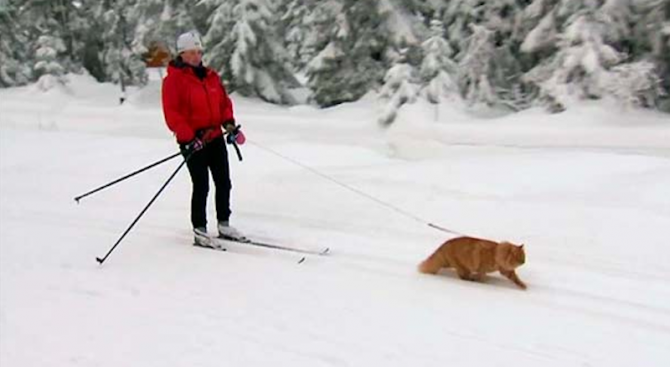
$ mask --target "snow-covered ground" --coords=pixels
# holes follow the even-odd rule
[[[497,118],[474,117],[458,107],[417,105],[406,107],[396,125],[384,131],[374,123],[377,107],[371,99],[322,111],[306,106],[282,108],[234,96],[237,117],[247,134],[243,163],[233,159],[233,224],[253,237],[311,249],[331,248],[331,257],[311,257],[297,265],[301,255],[234,245],[225,253],[191,247],[189,218],[190,180],[182,171],[102,267],[94,259],[104,254],[179,163],[175,160],[76,203],[75,196],[177,151],[162,120],[157,82],[131,94],[128,104],[118,107],[116,86],[94,84],[85,77],[72,77],[71,94],[56,90],[45,94],[30,88],[0,90],[0,366],[482,366],[664,366],[670,363],[670,117],[647,111],[626,111],[606,103],[584,104],[556,116],[533,110]],[[526,244],[527,262],[517,273],[530,287],[525,293],[495,274],[484,284],[460,281],[450,272],[434,277],[416,273],[416,265],[451,235],[427,227],[426,221],[463,233]],[[299,163],[348,187],[330,181],[295,163]],[[214,221],[213,201],[208,209]]]

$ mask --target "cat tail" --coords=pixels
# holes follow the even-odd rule
[[[445,266],[441,258],[438,253],[440,251],[439,249],[429,256],[429,257],[419,264],[418,269],[419,273],[430,274],[436,274],[441,268]]]

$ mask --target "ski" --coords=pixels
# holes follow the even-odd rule
[[[241,238],[235,238],[219,236],[217,237],[208,235],[206,238],[201,238],[200,242],[197,241],[193,243],[194,246],[208,249],[216,251],[227,251],[227,243],[234,243],[244,245],[248,245],[271,249],[280,251],[284,251],[306,255],[324,256],[328,254],[330,250],[329,248],[319,251],[300,248],[284,246],[272,243],[254,240],[249,239],[245,237]],[[297,263],[300,264],[306,260],[306,256],[302,256]]]
[[[246,238],[240,239],[233,238],[227,237],[214,237],[217,239],[223,241],[228,241],[236,243],[249,245],[277,250],[299,253],[308,255],[312,255],[323,256],[329,254],[330,249],[326,248],[320,251],[293,247],[284,246],[272,243],[254,240]]]

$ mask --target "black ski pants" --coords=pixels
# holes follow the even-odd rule
[[[202,149],[193,153],[187,162],[187,166],[191,177],[192,185],[191,210],[191,220],[193,228],[200,227],[206,227],[207,223],[206,207],[209,188],[209,172],[211,172],[215,187],[215,196],[217,219],[219,221],[228,221],[231,213],[230,206],[230,194],[232,186],[230,178],[228,155],[223,136],[215,138],[211,141]]]

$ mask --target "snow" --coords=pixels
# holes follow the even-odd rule
[[[321,69],[324,65],[324,59],[333,59],[338,58],[343,56],[343,51],[332,42],[330,42],[319,54],[310,61],[308,68],[312,70],[316,70]]]
[[[396,44],[401,44],[404,42],[408,44],[416,44],[420,43],[414,33],[412,21],[412,15],[402,8],[401,4],[394,2],[394,0],[383,0],[379,2],[379,10],[383,13],[388,15],[386,20],[392,41]]]
[[[539,22],[538,26],[531,30],[525,38],[521,46],[521,51],[528,53],[531,53],[552,45],[556,42],[556,33],[553,13],[549,13]]]
[[[188,215],[190,184],[187,172],[181,172],[102,267],[96,264],[179,163],[172,161],[76,203],[75,196],[175,152],[175,143],[164,125],[157,97],[160,80],[152,79],[144,89],[129,89],[127,103],[118,107],[118,86],[93,83],[90,77],[69,75],[68,90],[55,88],[44,94],[33,86],[0,90],[0,366],[361,366],[463,366],[665,366],[670,360],[670,247],[666,244],[670,223],[670,119],[661,113],[624,109],[607,101],[584,103],[556,116],[535,109],[486,119],[453,104],[432,105],[420,101],[403,107],[392,127],[380,130],[375,121],[376,97],[322,111],[308,106],[280,107],[233,95],[237,117],[247,136],[241,163],[230,150],[233,185],[233,225],[256,238],[312,249],[332,248],[330,257],[310,257],[298,266],[299,255],[233,245],[226,254],[192,247]],[[530,287],[524,292],[496,274],[485,283],[462,282],[449,272],[436,276],[417,274],[416,265],[451,235],[429,228],[425,221],[471,235],[526,244],[527,262],[517,273]],[[299,163],[341,183],[334,183],[294,163]],[[382,205],[359,192],[388,204]]]

